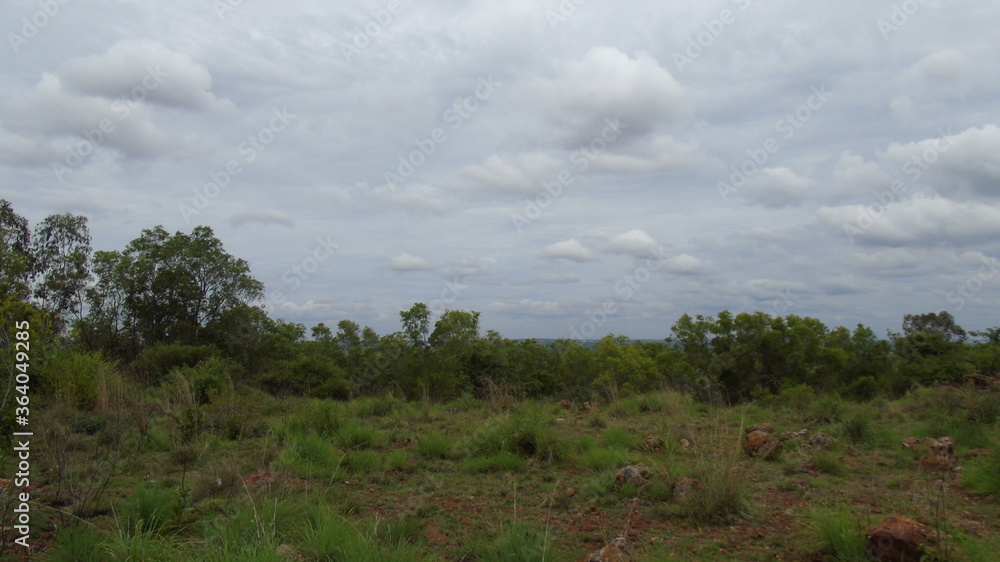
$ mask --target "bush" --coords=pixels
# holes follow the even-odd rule
[[[214,348],[207,346],[195,346],[175,344],[161,344],[144,349],[133,364],[140,373],[144,373],[146,382],[152,384],[159,384],[167,373],[178,368],[191,368],[215,354]]]
[[[54,350],[46,358],[38,374],[38,387],[42,394],[54,397],[57,401],[85,411],[99,410],[108,407],[112,399],[112,386],[117,385],[120,389],[121,381],[116,364],[104,360],[99,352],[79,353],[67,350]]]

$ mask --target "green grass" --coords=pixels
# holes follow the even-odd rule
[[[570,449],[568,442],[556,434],[550,424],[550,415],[544,409],[532,404],[526,404],[512,413],[494,417],[487,421],[486,425],[473,433],[464,443],[465,452],[471,457],[495,455],[502,452],[515,454],[524,458],[533,458],[545,461],[556,461],[566,458]]]
[[[606,447],[625,449],[636,449],[641,442],[641,438],[622,427],[609,427],[602,432],[601,437],[601,443]]]
[[[964,485],[981,494],[991,495],[1000,501],[1000,452],[995,452],[991,455],[987,455],[976,459],[971,469],[967,472],[962,481]]]
[[[453,455],[454,449],[453,439],[445,434],[437,432],[430,432],[425,436],[416,440],[416,449],[418,453],[427,458],[438,458],[445,459],[449,458]]]
[[[552,543],[549,539],[544,528],[522,522],[514,522],[509,524],[505,524],[494,530],[491,537],[485,540],[483,544],[474,549],[474,559],[483,562],[541,562],[555,559],[555,554]]]
[[[854,517],[844,508],[834,509],[817,509],[810,516],[810,522],[814,535],[817,550],[829,556],[833,562],[866,562],[870,560],[867,553],[867,541],[864,524]]]
[[[594,470],[605,470],[623,466],[628,464],[626,454],[620,450],[614,450],[601,447],[593,447],[581,454],[580,460],[584,466]]]

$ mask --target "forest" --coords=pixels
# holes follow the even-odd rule
[[[605,532],[571,519],[582,512],[629,514],[646,510],[640,519],[686,526],[681,543],[650,543],[646,535],[634,559],[768,559],[758,538],[745,556],[698,531],[706,525],[753,524],[762,489],[798,494],[801,489],[772,483],[733,500],[725,483],[750,462],[771,462],[767,470],[791,478],[870,479],[877,462],[851,460],[861,447],[892,449],[891,468],[917,460],[908,449],[900,458],[896,432],[909,424],[930,439],[950,427],[962,453],[993,446],[1000,404],[995,391],[968,390],[1000,373],[1000,326],[966,332],[946,310],[902,316],[900,331],[880,335],[860,323],[852,328],[794,315],[720,311],[715,316],[685,314],[667,325],[661,342],[608,335],[597,341],[509,339],[490,329],[482,334],[479,311],[445,310],[436,319],[424,302],[399,312],[400,330],[382,335],[350,318],[309,326],[272,317],[263,310],[264,287],[246,261],[228,253],[209,226],[171,234],[160,226],[145,229],[122,249],[94,251],[86,216],[54,213],[33,226],[0,199],[0,358],[4,367],[0,441],[3,445],[3,476],[16,473],[12,436],[29,420],[37,444],[33,478],[33,547],[50,559],[443,560],[549,560],[592,550],[620,534],[634,540],[643,527]],[[691,456],[684,442],[725,449],[746,425],[768,422],[840,436],[841,444],[829,451],[787,446],[784,460],[747,459],[740,452],[711,461]],[[409,503],[408,496],[439,504],[451,489],[457,498],[501,490],[491,507],[503,504],[513,514],[470,522],[491,539],[476,547],[461,547],[459,528],[471,524],[450,513]],[[839,525],[849,542],[858,516],[843,505],[824,504],[809,522],[792,522],[798,533]],[[681,501],[677,485],[685,477],[723,488],[719,506],[706,499]],[[847,560],[836,541],[774,543],[768,547]],[[625,464],[639,459],[655,469],[641,484],[623,487],[613,475]],[[4,549],[11,556],[16,485],[4,479]],[[397,499],[398,509],[361,500],[351,482]],[[310,500],[292,501],[306,487],[339,506],[332,517]],[[554,509],[566,512],[558,540],[549,536]],[[996,477],[965,484],[996,497]],[[966,551],[990,548],[970,533]],[[962,560],[959,546],[937,554]],[[978,508],[983,514],[996,512],[995,499]],[[573,420],[575,430],[553,430]]]

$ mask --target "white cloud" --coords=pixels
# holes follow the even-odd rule
[[[427,271],[433,268],[430,262],[420,257],[414,256],[404,252],[395,256],[389,260],[388,267],[392,270],[398,272]]]
[[[652,251],[658,247],[657,242],[647,233],[639,228],[613,236],[609,241],[601,247],[602,251],[609,253],[623,254],[627,254],[637,258],[646,258],[650,257]]]
[[[577,262],[583,262],[595,260],[594,254],[580,242],[575,239],[570,239],[546,246],[540,253],[540,258],[553,259],[565,259]]]

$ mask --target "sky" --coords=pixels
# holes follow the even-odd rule
[[[399,311],[423,301],[437,317],[446,310],[480,311],[480,327],[513,338],[598,338],[610,333],[659,340],[683,313],[713,315],[723,310],[817,317],[830,327],[863,324],[879,332],[899,330],[903,315],[948,310],[966,330],[1000,326],[1000,1],[689,1],[507,0],[380,0],[282,3],[253,0],[102,1],[4,0],[0,66],[0,195],[33,224],[56,212],[87,215],[96,250],[118,250],[156,224],[174,232],[209,225],[231,254],[246,260],[267,289],[263,305],[274,317],[311,326],[350,319],[384,334],[400,330]]]

